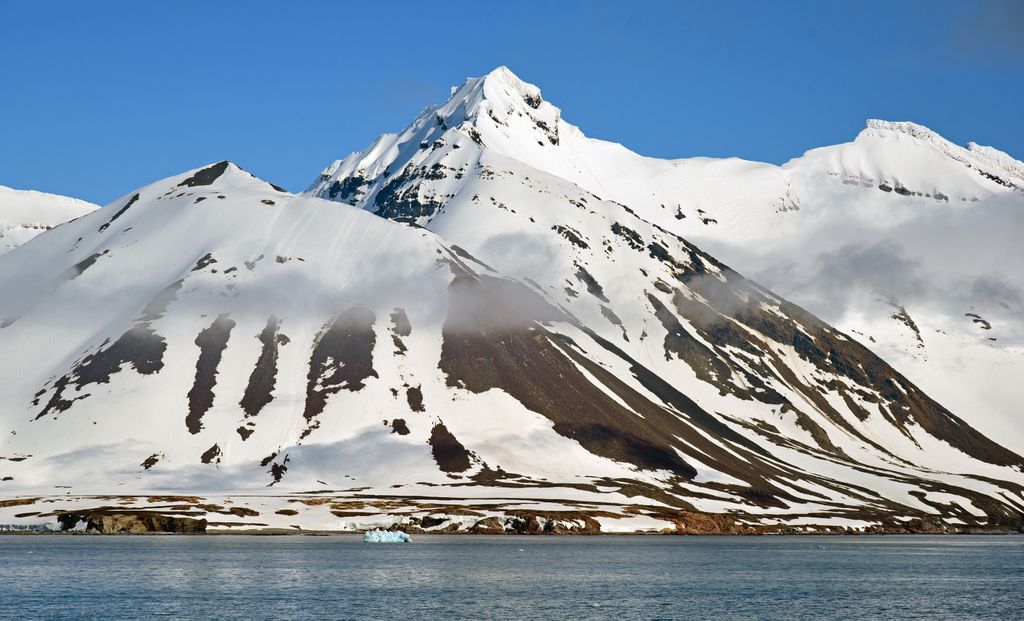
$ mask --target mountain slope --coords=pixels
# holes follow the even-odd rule
[[[0,186],[0,254],[5,253],[22,244],[44,231],[90,212],[99,207],[90,203],[72,198],[33,191],[17,190]]]
[[[1014,378],[1024,374],[1024,274],[1015,236],[1024,226],[1024,164],[990,147],[955,145],[920,125],[872,120],[853,142],[814,150],[781,166],[732,159],[661,160],[639,156],[623,146],[589,138],[562,118],[560,110],[542,98],[539,89],[501,67],[485,77],[468,79],[444,105],[428,107],[402,134],[385,134],[369,147],[329,166],[307,193],[355,205],[388,217],[415,220],[461,244],[459,235],[445,228],[444,212],[464,188],[456,178],[478,165],[473,157],[435,156],[465,145],[452,137],[469,137],[469,148],[512,161],[501,173],[524,185],[535,184],[540,170],[580,189],[625,205],[643,219],[687,239],[866,342],[928,392],[987,433],[1004,437],[1014,446],[1024,446],[1024,420],[1018,406],[1024,395]],[[500,195],[493,200],[518,208]]]
[[[460,190],[432,222],[463,244],[329,201],[289,195],[225,162],[156,182],[10,253],[0,265],[0,285],[26,293],[0,301],[0,373],[17,379],[2,385],[4,494],[33,497],[0,510],[13,521],[130,510],[206,516],[232,526],[286,525],[335,528],[447,514],[428,524],[482,528],[489,516],[501,516],[497,528],[530,528],[523,516],[560,528],[673,528],[690,532],[717,514],[728,513],[728,528],[762,529],[799,524],[901,527],[908,520],[950,528],[1017,527],[1022,506],[1022,458],[971,429],[854,341],[742,277],[681,239],[562,180],[531,170],[529,186],[507,172],[517,163],[483,151],[467,136],[449,136],[449,148],[431,154],[462,174]],[[419,180],[410,173],[392,193],[406,198]],[[543,263],[518,261],[523,251],[550,252]],[[54,486],[72,495],[43,505]]]

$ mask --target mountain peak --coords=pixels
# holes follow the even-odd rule
[[[464,96],[471,95],[480,92],[485,99],[498,98],[509,95],[518,96],[527,99],[540,100],[540,88],[521,79],[506,66],[502,65],[481,77],[471,77],[466,79],[462,85],[455,90],[452,99],[458,99],[460,94]]]
[[[268,185],[277,192],[288,193],[285,189],[259,178],[233,162],[226,159],[215,163],[179,174],[176,178],[183,178],[176,186],[180,187],[215,186],[243,186],[255,183]]]
[[[494,83],[499,83],[519,89],[538,91],[540,90],[534,85],[526,83],[508,67],[505,65],[501,65],[490,72],[481,78],[482,80]]]
[[[521,116],[529,110],[539,110],[544,103],[538,87],[522,80],[506,66],[500,66],[483,76],[467,78],[461,86],[454,88],[448,101],[435,109],[438,117],[444,120],[449,127],[457,125],[466,119],[474,121],[485,114],[498,121],[513,115]]]
[[[943,137],[929,128],[918,124],[907,121],[889,121],[878,119],[868,119],[866,123],[865,132],[871,132],[872,135],[876,135],[880,132],[891,132],[908,135],[924,140],[939,140],[946,141]]]
[[[506,66],[500,66],[483,76],[467,78],[459,87],[453,87],[449,99],[442,104],[429,106],[403,132],[382,134],[366,149],[336,161],[322,171],[318,179],[305,191],[309,194],[342,202],[358,202],[375,192],[366,182],[370,179],[380,180],[399,173],[412,163],[417,166],[447,139],[455,149],[476,144],[489,150],[527,161],[559,144],[559,131],[563,124],[560,110],[542,99],[540,88],[522,80]]]

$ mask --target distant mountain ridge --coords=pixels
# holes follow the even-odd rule
[[[71,219],[78,217],[98,208],[98,206],[78,199],[28,190],[16,190],[0,185],[0,254],[7,252],[26,242],[40,233]]]

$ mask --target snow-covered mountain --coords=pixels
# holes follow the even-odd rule
[[[858,343],[736,273],[675,235],[571,183],[482,149],[470,136],[453,129],[425,161],[395,175],[383,212],[405,218],[430,207],[408,197],[418,181],[450,179],[460,187],[428,221],[440,234],[322,199],[290,195],[226,162],[158,181],[9,254],[0,264],[0,286],[23,293],[0,301],[2,391],[5,492],[43,497],[56,486],[77,496],[61,505],[73,509],[115,492],[123,503],[208,514],[231,503],[242,523],[338,526],[354,496],[392,499],[369,514],[394,521],[444,497],[450,514],[469,511],[471,526],[494,512],[511,521],[524,507],[615,524],[673,527],[684,514],[726,514],[748,527],[809,523],[821,526],[866,526],[927,519],[950,526],[1017,525],[1024,458],[973,430]],[[219,502],[165,500],[171,494],[215,496]]]
[[[387,217],[410,219],[462,244],[462,235],[443,214],[464,199],[476,169],[512,185],[541,185],[536,170],[630,209],[644,220],[698,244],[722,260],[865,342],[930,394],[981,429],[1016,446],[1024,446],[1024,388],[1016,378],[1024,377],[1024,268],[1018,237],[1024,226],[1024,164],[991,147],[955,145],[928,129],[911,123],[871,120],[853,142],[814,150],[781,166],[740,160],[699,158],[668,160],[643,157],[617,144],[589,138],[563,118],[560,110],[542,98],[540,90],[501,67],[483,78],[468,79],[443,105],[428,107],[403,133],[383,135],[369,147],[329,166],[309,189],[310,194],[352,204]],[[492,193],[493,200],[526,213],[511,195]]]
[[[97,205],[73,198],[34,191],[16,190],[0,185],[0,254],[3,254],[24,243],[44,231],[97,209]]]
[[[112,515],[202,517],[228,527],[350,528],[399,522],[432,530],[758,532],[795,528],[975,529],[1020,528],[1024,505],[1024,462],[1019,445],[977,429],[852,337],[733,270],[673,229],[693,218],[698,231],[742,216],[741,202],[666,206],[593,189],[558,166],[585,168],[587,144],[617,155],[626,178],[628,150],[584,138],[531,86],[503,69],[469,81],[442,106],[427,109],[403,134],[383,136],[369,148],[329,167],[307,195],[293,196],[226,161],[163,179],[44,235],[0,259],[0,290],[20,292],[0,299],[0,375],[0,469],[0,523],[99,524]],[[778,167],[734,161],[703,163],[728,175],[751,175],[767,193]],[[590,173],[612,186],[614,167]]]

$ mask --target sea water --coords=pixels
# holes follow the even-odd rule
[[[416,536],[411,544],[395,546],[366,545],[359,536],[128,536],[0,535],[0,619],[616,619],[753,619],[828,618],[1019,619],[1024,617],[1024,536],[874,536],[724,537],[611,536],[586,537]]]

